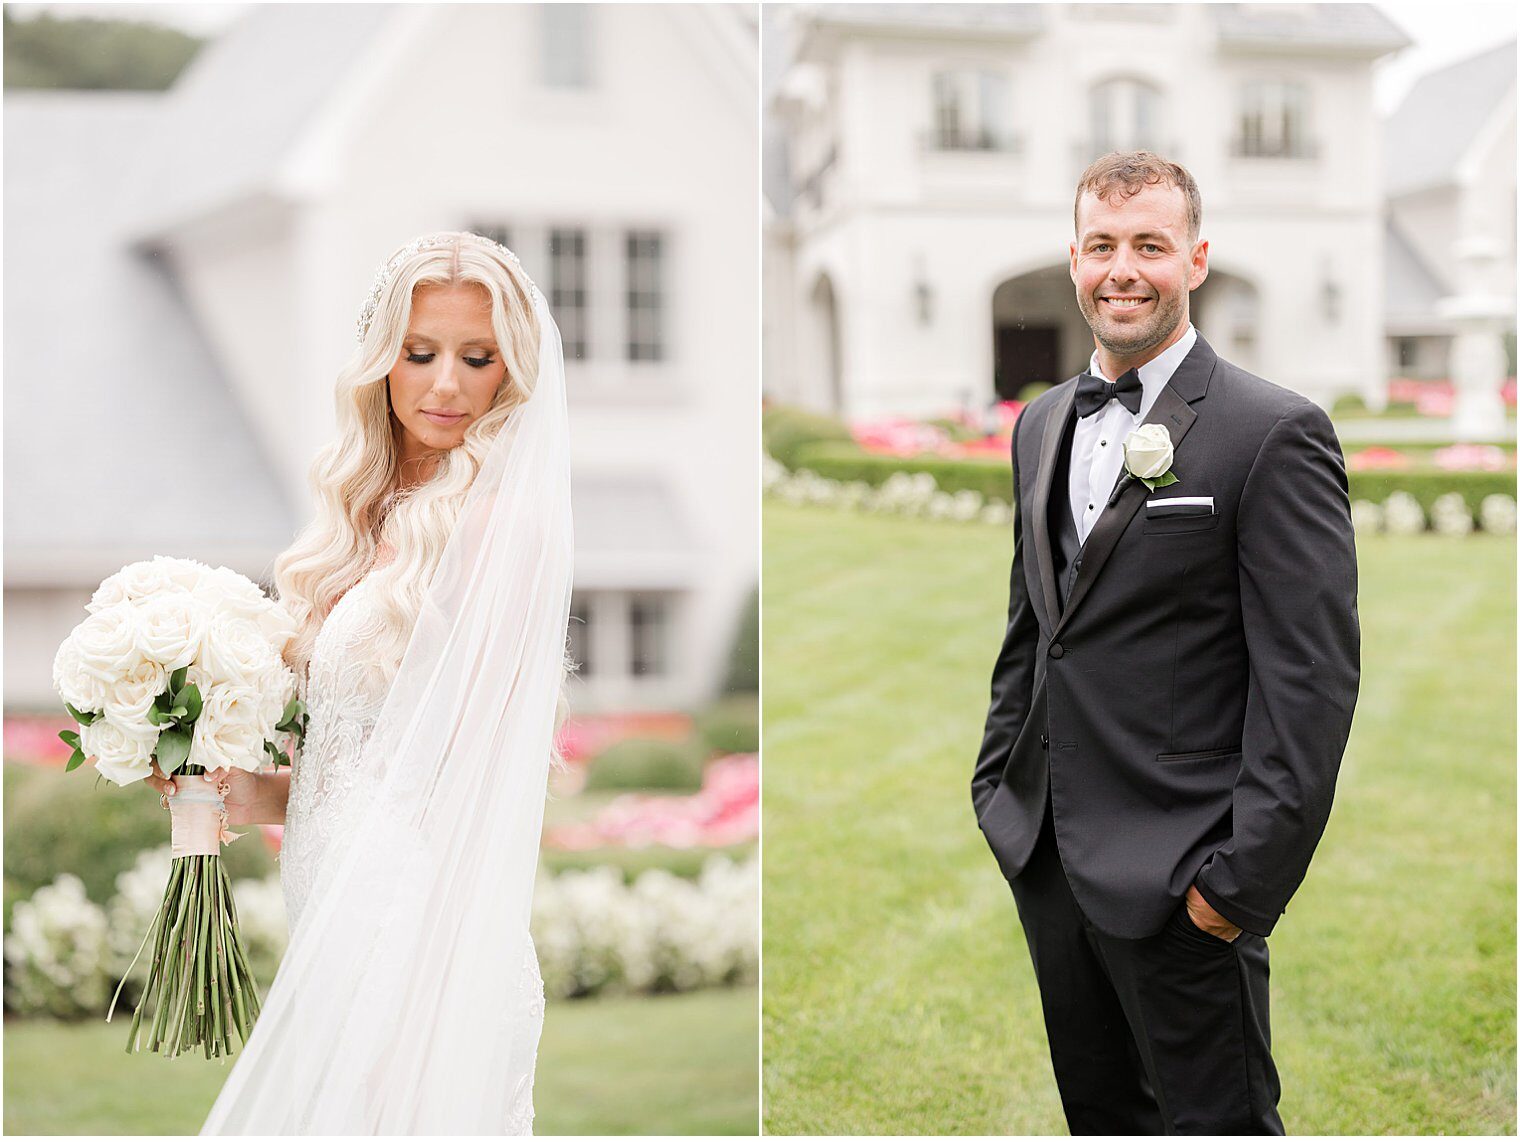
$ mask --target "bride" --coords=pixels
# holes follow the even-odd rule
[[[417,239],[383,265],[358,321],[359,348],[337,381],[339,435],[312,467],[319,513],[275,566],[279,594],[300,625],[285,654],[304,684],[310,723],[292,774],[208,773],[227,782],[230,823],[285,823],[280,865],[292,939],[261,1013],[202,1133],[531,1133],[533,1073],[543,1012],[543,987],[527,928],[552,740],[562,687],[572,548],[562,349],[545,301],[510,251],[476,234],[444,233]],[[153,785],[173,797],[175,784],[156,773]]]

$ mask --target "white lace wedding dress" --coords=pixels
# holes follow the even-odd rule
[[[363,748],[381,712],[388,688],[387,678],[369,650],[382,622],[369,595],[367,579],[361,579],[333,608],[317,634],[303,691],[310,719],[304,745],[294,760],[284,834],[279,861],[289,926],[293,932],[310,897],[325,855],[344,843],[345,830],[357,822],[371,792],[362,767]],[[544,992],[535,951],[530,940],[525,952],[517,1011],[526,1011],[536,1023],[531,1039],[536,1043],[544,1012]],[[533,1119],[531,1068],[525,1083],[509,1095],[501,1134],[531,1135]]]

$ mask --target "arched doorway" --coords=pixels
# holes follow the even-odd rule
[[[993,290],[992,301],[993,368],[992,387],[997,399],[1014,399],[1026,385],[1037,382],[1055,384],[1085,369],[1092,350],[1092,337],[1078,307],[1066,263],[1059,263],[1004,280]]]
[[[1259,350],[1260,306],[1259,291],[1249,279],[1211,267],[1208,278],[1191,294],[1190,319],[1217,352],[1231,362],[1249,371],[1259,371]]]
[[[811,392],[818,394],[828,411],[836,415],[844,414],[844,404],[837,302],[831,280],[826,272],[818,276],[808,297],[807,312],[808,341],[805,347]]]

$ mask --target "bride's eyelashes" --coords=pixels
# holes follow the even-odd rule
[[[488,367],[496,362],[493,357],[480,358],[464,357],[465,363],[477,369]],[[431,362],[436,354],[430,353],[415,353],[408,353],[407,359],[410,363],[423,364]]]

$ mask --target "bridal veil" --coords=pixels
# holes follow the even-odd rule
[[[568,436],[562,342],[542,295],[531,295],[541,333],[537,380],[530,398],[515,409],[493,443],[450,537],[365,754],[375,793],[342,851],[329,854],[256,1025],[202,1131],[208,1134],[497,1134],[511,1131],[510,1110],[533,1077],[542,999],[521,985],[546,786],[561,681],[573,567]]]

